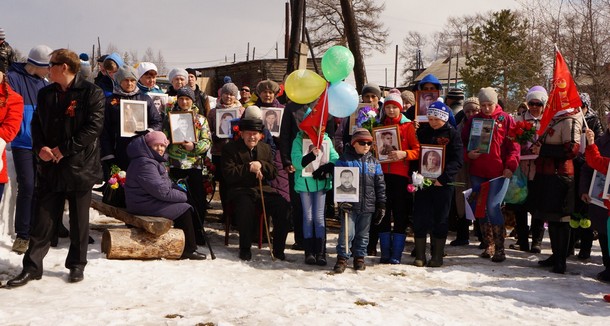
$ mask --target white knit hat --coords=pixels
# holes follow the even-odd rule
[[[43,67],[48,67],[50,58],[50,55],[53,51],[49,46],[45,45],[38,45],[31,49],[28,55],[27,62],[36,66]]]

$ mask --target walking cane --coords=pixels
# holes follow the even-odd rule
[[[265,226],[268,243],[270,249],[270,253],[273,261],[275,261],[275,258],[273,252],[273,247],[271,241],[266,211],[262,186],[262,179],[259,179],[259,187],[261,198],[263,213],[264,222]]]
[[[349,229],[348,225],[349,219],[349,212],[353,205],[349,203],[345,202],[344,202],[339,205],[339,207],[344,213],[344,228],[345,234],[344,238],[345,244],[345,252],[347,253],[349,250],[349,234],[348,236]]]

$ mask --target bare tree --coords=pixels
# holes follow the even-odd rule
[[[156,58],[152,62],[157,66],[158,72],[161,75],[165,75],[167,72],[166,62],[163,55],[161,50],[158,50]]]
[[[345,19],[341,9],[340,2],[335,0],[311,0],[307,2],[307,20],[307,28],[310,34],[313,47],[318,54],[322,53],[330,47],[334,45],[342,45],[347,46],[347,38],[345,32]],[[352,5],[363,54],[365,56],[369,56],[372,51],[378,51],[384,53],[389,43],[387,40],[389,33],[387,28],[384,28],[380,15],[385,9],[385,3],[371,0],[353,0]]]
[[[112,52],[116,52],[118,53],[119,51],[117,47],[113,43],[109,43],[107,46],[106,51],[107,54],[114,53]]]
[[[405,62],[404,67],[403,65],[402,75],[406,84],[412,82],[415,77],[413,73],[416,69],[420,68],[419,66],[420,56],[422,51],[425,47],[427,43],[427,40],[425,36],[419,32],[415,31],[409,31],[403,39],[403,43],[402,50],[399,54],[400,58]]]
[[[142,62],[153,62],[155,59],[155,57],[153,49],[150,47],[148,47],[142,57]]]

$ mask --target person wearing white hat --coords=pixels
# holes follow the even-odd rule
[[[23,118],[18,135],[11,143],[12,153],[17,178],[17,188],[15,218],[15,228],[16,238],[11,249],[17,253],[22,254],[28,249],[29,235],[33,218],[34,187],[36,179],[36,157],[32,150],[31,128],[30,123],[37,106],[37,97],[38,91],[49,84],[47,78],[50,55],[53,49],[45,45],[39,45],[32,48],[25,63],[13,63],[10,70],[6,76],[10,86],[24,98]],[[61,222],[60,227],[64,235],[68,232]]]
[[[156,80],[158,73],[157,67],[154,63],[150,62],[141,62],[137,67],[137,73],[138,81],[137,85],[142,93],[164,93],[156,84]]]

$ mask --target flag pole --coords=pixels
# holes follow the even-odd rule
[[[317,148],[319,149],[321,146],[322,141],[323,137],[322,127],[324,118],[325,117],[324,110],[325,110],[327,106],[328,92],[328,87],[329,83],[327,83],[323,98],[324,99],[320,99],[323,100],[322,112],[319,125],[318,134],[318,139],[317,144],[318,144]]]

